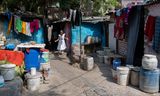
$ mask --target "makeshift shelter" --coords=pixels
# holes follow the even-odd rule
[[[80,26],[76,26],[72,27],[72,45],[80,45],[80,41],[81,43],[81,45],[85,47],[90,46],[90,50],[91,48],[92,50],[89,51],[92,52],[96,50],[93,50],[94,46],[96,46],[96,48],[100,48],[108,46],[108,22],[110,22],[106,19],[108,18],[102,17],[95,17],[91,18],[83,18],[82,20],[82,24]]]

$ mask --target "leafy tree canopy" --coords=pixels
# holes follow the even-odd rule
[[[72,8],[70,9],[77,9],[81,8],[82,10],[86,10],[86,13],[89,9],[90,11],[91,9],[92,15],[105,15],[108,11],[109,9],[113,9],[114,7],[118,5],[118,4],[117,0],[0,0],[0,5],[4,7],[5,9],[9,9],[10,11],[14,11],[14,9],[19,9],[23,10],[24,9],[25,11],[29,11],[37,13],[38,11],[36,10],[42,11],[39,13],[42,13],[42,15],[44,10],[47,5],[52,5],[53,2],[59,2],[60,8],[64,9],[64,10]]]

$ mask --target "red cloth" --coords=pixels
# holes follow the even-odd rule
[[[21,66],[23,64],[24,58],[24,53],[22,52],[13,51],[5,50],[0,50],[0,60],[7,60],[5,61],[9,62],[18,66]]]
[[[148,20],[147,20],[145,29],[145,33],[147,37],[148,41],[152,41],[153,36],[155,32],[155,23],[156,17],[150,16],[148,16]]]
[[[6,54],[5,50],[0,50],[0,60],[6,60]]]
[[[39,28],[39,21],[40,20],[36,19],[32,22],[30,22],[30,29],[31,33],[33,33],[35,29],[37,31]]]
[[[114,37],[118,39],[124,39],[124,24],[125,14],[120,15],[122,16],[116,17],[116,22],[114,30]]]

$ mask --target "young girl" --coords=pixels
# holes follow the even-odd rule
[[[67,40],[69,39],[65,37],[65,33],[61,30],[58,38],[55,42],[56,42],[58,41],[58,45],[57,49],[60,53],[64,53],[63,52],[66,48],[65,38]]]

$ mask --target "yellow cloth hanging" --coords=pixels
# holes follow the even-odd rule
[[[9,22],[8,27],[7,35],[9,35],[11,30],[13,17],[12,15],[11,18]]]
[[[25,34],[26,34],[26,22],[22,21],[22,33]]]

